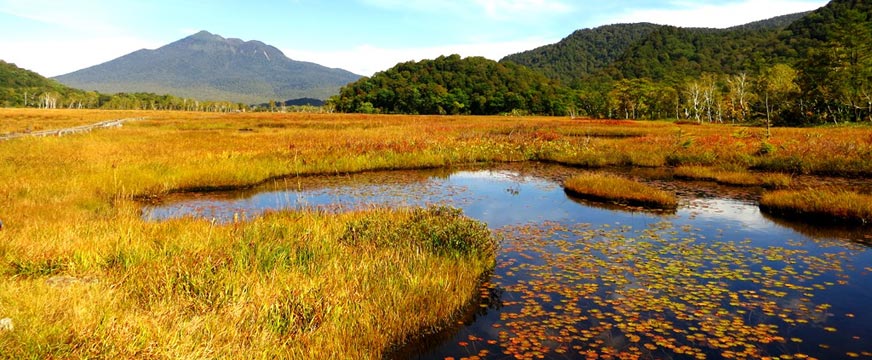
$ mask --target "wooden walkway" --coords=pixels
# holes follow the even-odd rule
[[[96,129],[113,128],[121,127],[125,122],[145,119],[141,117],[139,118],[129,118],[105,121],[93,124],[60,129],[38,131],[23,133],[13,133],[4,135],[0,135],[0,141],[9,140],[27,137],[36,137],[59,136],[88,132]]]

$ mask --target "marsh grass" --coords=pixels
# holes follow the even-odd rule
[[[32,131],[51,130],[91,124],[103,121],[127,118],[139,117],[152,113],[147,111],[90,110],[53,109],[49,110],[41,109],[22,109],[0,108],[0,134],[11,133],[18,133]]]
[[[759,186],[767,188],[785,188],[790,186],[792,180],[790,175],[778,173],[754,173],[747,171],[731,171],[719,169],[711,167],[695,166],[681,166],[674,169],[674,177],[683,179],[710,181],[725,185],[740,186]]]
[[[606,201],[613,201],[629,205],[650,207],[661,209],[675,209],[677,205],[677,199],[675,195],[636,181],[611,174],[595,173],[586,173],[567,179],[564,183],[565,191],[572,195],[593,200]]]
[[[786,190],[771,192],[763,195],[760,201],[760,208],[769,213],[815,223],[826,222],[840,222],[866,225],[872,222],[872,196],[851,191],[835,189],[807,189],[805,190]]]
[[[113,230],[111,222],[101,222],[93,232],[106,246],[74,249],[71,254],[50,256],[69,265],[60,271],[74,278],[87,275],[100,280],[53,287],[43,273],[7,266],[7,278],[0,290],[1,311],[17,320],[19,331],[0,335],[5,357],[114,357],[216,357],[247,358],[255,354],[282,357],[379,358],[384,350],[415,336],[419,331],[443,325],[471,300],[480,277],[493,266],[496,244],[484,225],[464,218],[454,209],[438,208],[414,210],[373,210],[337,215],[312,212],[275,213],[249,222],[219,225],[203,220],[185,219]],[[378,236],[393,239],[393,244],[382,244],[372,236],[361,236],[353,243],[347,241],[350,232],[364,223],[377,224]],[[80,259],[87,257],[95,261],[86,263]]]
[[[867,128],[773,129],[772,151],[761,155],[759,129],[701,125],[686,126],[665,122],[598,122],[550,118],[401,116],[317,114],[213,114],[170,112],[136,112],[43,111],[2,109],[3,131],[61,127],[134,116],[148,118],[112,130],[48,138],[25,138],[0,143],[0,272],[0,318],[12,318],[16,330],[0,334],[0,358],[378,358],[390,347],[449,319],[468,302],[482,273],[493,265],[492,243],[484,241],[481,224],[471,223],[450,210],[379,210],[331,215],[314,212],[277,213],[243,222],[221,224],[190,218],[157,223],[143,222],[136,198],[158,198],[180,190],[246,187],[283,177],[341,174],[372,170],[434,168],[473,163],[539,160],[584,167],[689,165],[703,163],[727,169],[758,169],[802,173],[824,173],[872,176],[872,136]],[[599,187],[624,192],[637,184],[607,180]],[[55,277],[72,280],[57,283]]]

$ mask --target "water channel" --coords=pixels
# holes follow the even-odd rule
[[[378,172],[339,176],[287,179],[247,191],[201,194],[178,194],[144,210],[144,218],[157,221],[182,216],[195,216],[222,221],[257,216],[266,211],[307,207],[338,211],[375,206],[405,206],[448,205],[461,208],[467,216],[486,222],[503,240],[494,272],[482,287],[480,303],[472,305],[465,319],[447,330],[398,351],[392,357],[416,359],[476,358],[615,359],[717,359],[774,357],[800,359],[872,358],[872,252],[866,244],[872,241],[872,231],[864,229],[824,228],[769,218],[758,211],[754,190],[742,191],[696,183],[652,182],[680,194],[682,206],[670,214],[587,202],[567,197],[559,181],[581,170],[541,164],[515,164],[484,168]]]

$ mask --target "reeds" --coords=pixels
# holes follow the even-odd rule
[[[612,201],[628,205],[641,206],[663,209],[675,209],[677,205],[677,200],[675,195],[642,183],[615,175],[600,173],[586,173],[570,178],[564,182],[565,191],[572,195],[599,201]]]
[[[872,196],[851,191],[835,189],[807,189],[805,190],[786,190],[771,192],[763,195],[760,201],[760,206],[762,210],[773,214],[790,217],[809,222],[837,222],[859,224],[869,224],[872,220]]]

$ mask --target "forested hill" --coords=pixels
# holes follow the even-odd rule
[[[579,30],[555,44],[504,57],[503,62],[509,61],[529,67],[540,71],[547,76],[559,80],[565,84],[570,85],[582,78],[596,73],[606,68],[623,55],[630,47],[646,38],[661,26],[648,23],[626,24],[609,25],[596,28]]]
[[[289,59],[279,49],[258,41],[244,41],[220,36],[203,31],[154,50],[140,50],[106,63],[57,77],[58,81],[71,86],[108,93],[127,92],[141,92],[164,93],[176,96],[201,100],[224,100],[247,103],[259,103],[268,101],[307,97],[323,99],[335,94],[340,87],[361,77],[345,70],[328,68],[317,64]]]
[[[728,28],[725,30],[758,30],[781,29],[786,28],[798,20],[812,13],[811,10],[807,12],[803,12],[785,15],[741,25]]]
[[[31,104],[35,104],[39,101],[46,100],[38,98],[42,95],[47,93],[64,95],[79,91],[65,86],[53,80],[48,79],[32,71],[20,68],[14,64],[0,60],[0,106],[5,107],[10,107],[23,105],[26,101]]]
[[[740,68],[755,66],[755,62],[763,58],[770,58],[786,51],[779,39],[780,33],[792,23],[809,13],[796,13],[725,29],[683,28],[646,23],[609,25],[591,29],[579,30],[557,43],[505,57],[502,62],[513,62],[533,68],[569,86],[577,87],[592,76],[605,74],[612,78],[633,78],[646,77],[660,80],[681,78],[698,75],[702,72],[733,72]]]
[[[696,121],[731,122],[757,121],[785,125],[832,123],[872,120],[872,2],[856,0],[834,0],[813,12],[794,14],[725,29],[683,28],[645,24],[621,25],[639,35],[643,25],[647,29],[642,36],[608,36],[617,29],[613,26],[580,31],[557,44],[503,58],[502,63],[520,62],[572,88],[572,95],[564,100],[564,106],[586,116],[646,119],[669,117]],[[618,54],[591,51],[597,47],[623,50]],[[611,61],[602,66],[604,59]]]
[[[386,71],[377,73],[372,78],[363,78],[342,88],[339,95],[331,99],[337,110],[344,112],[427,114],[467,114],[484,115],[505,113],[564,114],[566,109],[560,105],[560,87],[543,75],[520,65],[512,63],[500,63],[481,57],[461,58],[458,54],[430,60],[401,63]]]

